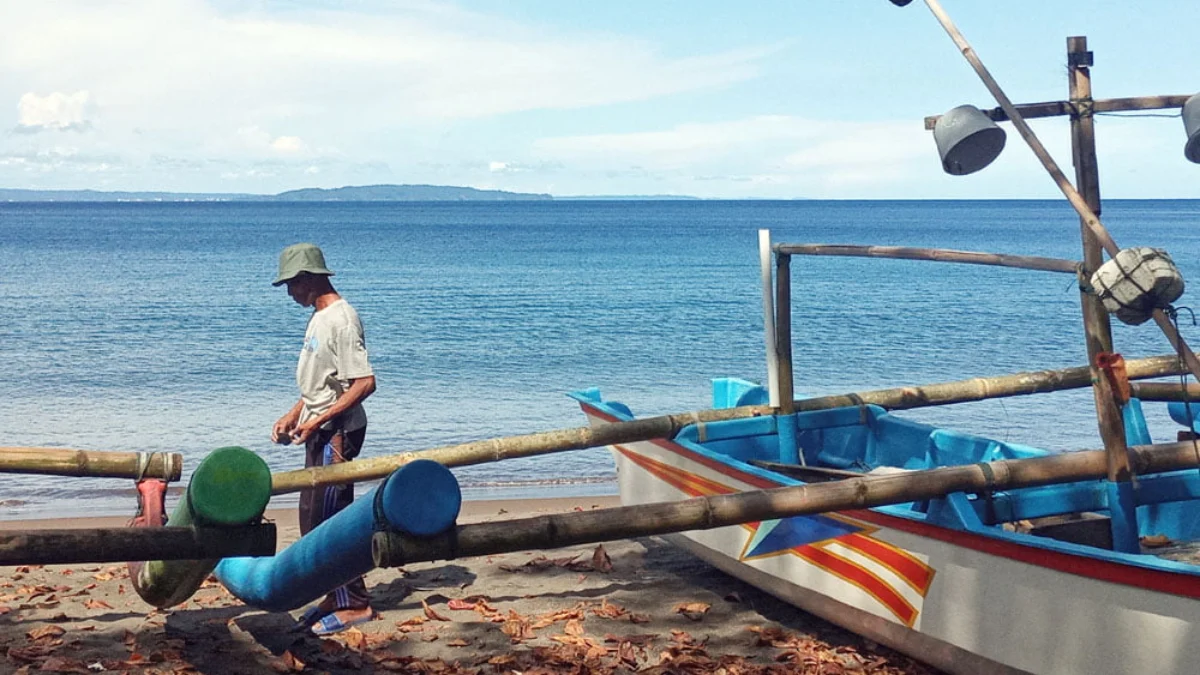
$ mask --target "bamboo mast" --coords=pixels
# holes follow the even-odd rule
[[[777,370],[781,402],[780,407],[780,415],[788,415],[795,412],[793,367],[792,358],[791,303],[791,288],[790,255],[776,251],[776,318],[775,327],[777,335],[775,342],[777,354]]]
[[[272,474],[272,494],[284,494],[308,488],[382,479],[399,467],[417,459],[430,459],[449,467],[465,466],[518,457],[526,457],[587,448],[672,437],[687,425],[770,415],[775,411],[768,406],[744,406],[735,408],[708,410],[647,418],[592,427],[581,427],[492,439],[374,458],[361,458],[354,461]],[[1057,370],[1037,371],[943,383],[903,387],[802,399],[794,402],[796,413],[859,405],[877,405],[891,410],[907,409],[1081,388],[1091,386],[1091,368],[1083,366]],[[1126,360],[1127,375],[1132,380],[1177,375],[1184,371],[1175,355]]]
[[[953,492],[971,493],[1104,478],[1108,469],[1105,450],[1091,450],[910,472],[735,493],[677,501],[464,525],[433,538],[417,538],[394,532],[377,532],[372,539],[372,555],[378,567],[393,567],[419,562],[533,549],[548,548],[721,527],[798,516],[865,508],[937,498]],[[1200,465],[1191,442],[1139,446],[1130,449],[1138,471],[1148,473],[1184,469]]]
[[[1121,251],[1104,226],[1080,194],[1066,177],[1008,97],[989,72],[937,0],[924,0],[927,6],[973,68],[1069,202],[1075,209],[1086,226],[1094,235],[1105,251],[1112,257]],[[1182,356],[1192,374],[1200,380],[1200,362],[1166,315],[1162,310],[1154,310],[1153,318],[1177,352]]]
[[[34,447],[0,447],[0,473],[35,474],[81,477],[101,477],[137,479],[152,478],[175,481],[180,478],[183,462],[181,453],[161,453],[113,452]]]
[[[1129,481],[1131,477],[1126,449],[1124,424],[1109,382],[1097,365],[1097,354],[1113,351],[1110,319],[1098,297],[1084,284],[1103,263],[1103,251],[1098,237],[1089,228],[1085,218],[1081,213],[1080,224],[1084,262],[1081,272],[1080,297],[1088,361],[1092,368],[1094,397],[1100,434],[1108,454],[1108,479],[1113,482]],[[1076,183],[1089,209],[1098,217],[1101,212],[1099,177],[1095,143],[1094,117],[1092,113],[1090,70],[1093,55],[1087,49],[1086,37],[1068,37],[1069,98],[1072,109],[1070,119],[1073,161],[1076,174]]]
[[[776,338],[778,385],[780,391],[781,403],[778,414],[777,435],[780,461],[784,463],[806,465],[806,461],[801,450],[796,436],[795,413],[791,320],[791,287],[790,256],[784,253],[776,252]]]

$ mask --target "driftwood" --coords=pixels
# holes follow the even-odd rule
[[[731,494],[668,502],[464,525],[436,538],[416,538],[393,532],[377,532],[372,539],[372,554],[377,567],[392,567],[421,562],[533,549],[553,548],[620,539],[715,528],[752,522],[887,505],[935,498],[956,492],[978,492],[1104,478],[1108,470],[1105,450],[1089,450],[1035,458],[988,462],[989,472],[979,464],[957,466]],[[1139,475],[1200,466],[1192,442],[1130,447],[1131,462]]]
[[[277,473],[272,475],[272,494],[293,492],[312,487],[381,479],[397,468],[417,459],[430,459],[452,467],[608,445],[672,437],[687,425],[767,415],[773,412],[768,406],[743,406],[735,408],[702,411],[648,418],[596,427],[582,427],[493,439],[313,468]],[[906,409],[1087,387],[1092,385],[1090,369],[1086,367],[1067,368],[920,386],[904,387],[799,400],[793,403],[796,413],[858,405],[871,404],[890,409]],[[1126,366],[1129,379],[1143,379],[1181,373],[1178,357],[1171,355],[1127,360]]]
[[[0,565],[102,563],[127,561],[131,559],[168,560],[216,559],[233,556],[267,556],[275,554],[276,532],[274,523],[236,528],[190,527],[69,529],[13,531],[0,531]]]
[[[0,473],[38,474],[83,477],[104,477],[137,479],[141,477],[175,481],[180,478],[183,461],[180,453],[149,453],[94,451],[52,448],[28,447],[0,447]],[[143,460],[145,464],[144,470],[138,471]]]

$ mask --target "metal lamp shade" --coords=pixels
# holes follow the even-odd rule
[[[940,117],[936,123],[933,132],[944,170],[951,175],[966,175],[982,169],[994,161],[1004,148],[1006,133],[978,108],[967,104],[952,109]],[[1200,123],[1200,110],[1198,110],[1198,123]]]
[[[1200,94],[1195,94],[1186,101],[1183,107],[1182,116],[1188,138],[1185,148],[1185,155],[1188,160],[1194,163],[1200,163]]]

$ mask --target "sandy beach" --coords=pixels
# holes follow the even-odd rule
[[[162,612],[147,605],[132,591],[124,564],[0,567],[0,675],[47,672],[70,673],[117,672],[155,674],[204,673],[519,673],[856,673],[922,675],[937,672],[806,614],[721,573],[656,537],[545,551],[522,552],[372,571],[367,577],[378,618],[331,637],[319,638],[294,629],[299,612],[269,613],[243,605],[211,578],[189,602]],[[615,497],[584,497],[573,499],[465,502],[461,523],[617,505]],[[125,518],[0,521],[0,530],[125,525]],[[294,510],[267,512],[279,528],[280,548],[299,536]]]

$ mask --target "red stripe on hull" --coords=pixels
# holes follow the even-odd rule
[[[853,533],[837,538],[838,542],[872,559],[896,573],[916,591],[924,596],[932,582],[935,571],[930,567],[904,550],[861,534]]]
[[[888,585],[868,571],[832,553],[813,546],[807,546],[791,549],[800,557],[862,589],[886,607],[902,622],[907,626],[912,626],[918,614],[917,610],[904,598]]]

